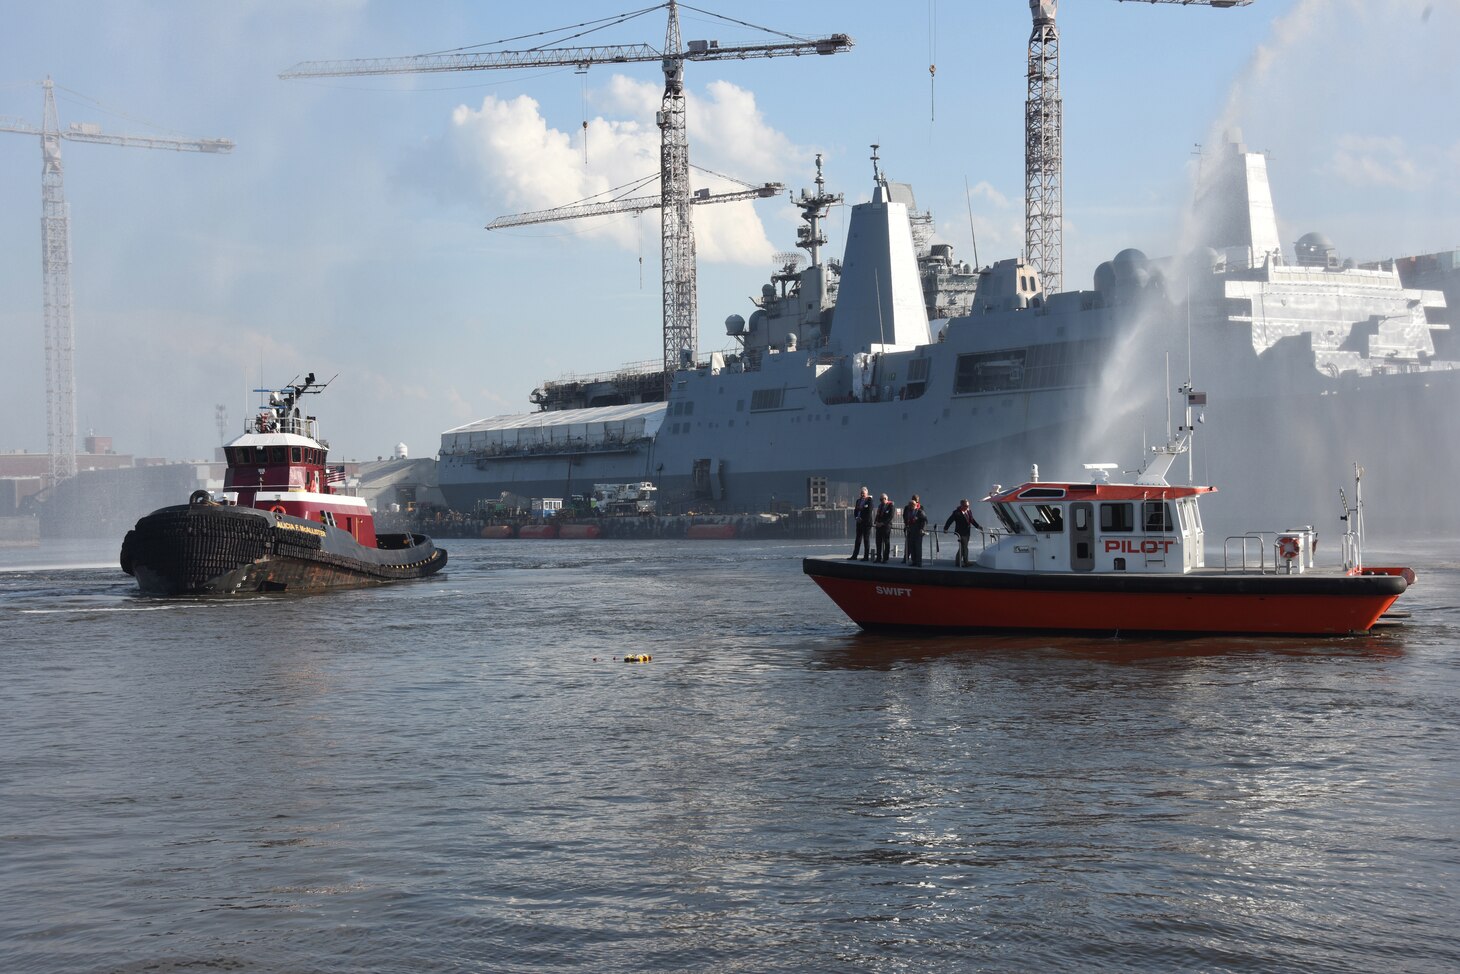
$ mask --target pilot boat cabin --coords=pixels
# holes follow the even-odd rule
[[[226,503],[266,510],[341,528],[361,544],[371,548],[377,544],[372,516],[364,499],[334,491],[326,464],[329,444],[318,436],[316,417],[304,416],[296,409],[267,409],[249,421],[245,433],[224,446],[227,463],[222,500]]]
[[[984,500],[992,505],[1001,525],[998,540],[983,551],[976,561],[983,567],[1013,571],[1181,573],[1204,567],[1203,530],[1198,509],[1198,496],[1214,491],[1213,487],[1133,484],[1031,482],[1007,490],[996,487]]]

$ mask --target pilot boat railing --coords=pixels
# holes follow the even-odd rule
[[[1268,545],[1267,532],[1248,532],[1241,535],[1228,536],[1224,541],[1223,556],[1223,572],[1256,573],[1266,573],[1268,569],[1265,558]]]

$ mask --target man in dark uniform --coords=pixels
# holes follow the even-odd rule
[[[969,499],[961,499],[959,506],[950,515],[942,529],[946,532],[951,525],[958,539],[958,549],[955,559],[955,566],[967,567],[970,563],[968,553],[968,547],[972,530],[977,529],[981,531],[981,527],[972,515]]]
[[[896,507],[890,500],[887,494],[883,493],[874,513],[875,527],[876,549],[875,560],[884,563],[888,561],[890,549],[890,534],[892,526],[892,522],[896,512]]]
[[[853,555],[848,560],[856,560],[860,551],[862,560],[869,560],[872,554],[871,537],[874,504],[867,487],[863,485],[854,507],[855,542]]]
[[[910,563],[914,566],[922,566],[922,553],[923,533],[928,523],[928,519],[922,508],[917,494],[913,494],[903,511],[904,526]]]

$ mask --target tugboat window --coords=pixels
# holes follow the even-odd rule
[[[285,447],[281,446],[268,447],[269,453],[269,462],[276,464],[281,464],[285,462]]]
[[[1129,503],[1101,503],[1100,508],[1100,528],[1102,532],[1131,532],[1134,528],[1133,506]]]
[[[291,462],[296,463],[301,462],[302,456],[302,451],[300,447],[291,447]]]

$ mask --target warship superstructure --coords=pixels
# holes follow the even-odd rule
[[[438,478],[448,502],[463,510],[510,493],[523,497],[587,494],[597,482],[652,481],[663,510],[759,511],[850,502],[863,483],[901,499],[916,491],[936,507],[1022,477],[1031,466],[1106,459],[1167,435],[1162,397],[1172,374],[1193,374],[1223,421],[1196,458],[1251,488],[1229,513],[1237,531],[1244,514],[1312,510],[1355,458],[1370,464],[1372,482],[1397,469],[1406,478],[1460,474],[1460,430],[1425,421],[1460,404],[1460,370],[1435,345],[1449,330],[1443,293],[1404,286],[1395,267],[1353,267],[1319,234],[1304,235],[1291,259],[1282,253],[1263,157],[1233,140],[1209,164],[1194,210],[1201,248],[1160,262],[1130,248],[1096,268],[1092,289],[1046,294],[1033,266],[1016,257],[974,269],[928,238],[931,221],[917,211],[910,188],[887,179],[874,154],[872,199],[852,206],[842,261],[823,261],[820,220],[839,198],[827,193],[818,169],[817,189],[796,199],[804,220],[798,241],[810,261],[785,261],[748,314],[725,319],[732,346],[674,374],[666,399],[649,368],[545,384],[532,396],[540,411],[481,420],[443,433]]]

